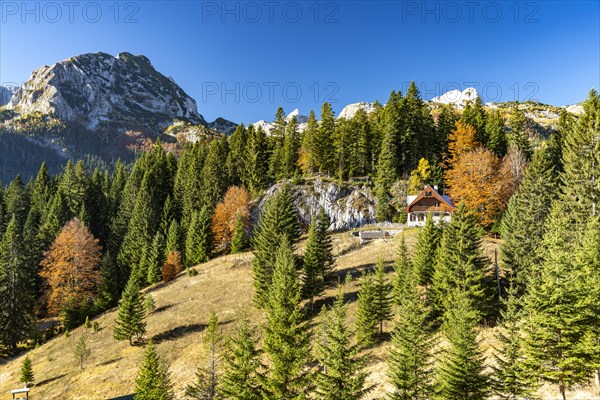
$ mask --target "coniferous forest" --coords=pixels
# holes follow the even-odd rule
[[[505,109],[488,108],[479,99],[461,109],[424,102],[414,82],[405,93],[392,91],[385,105],[376,103],[374,112],[359,111],[351,119],[336,119],[332,105],[324,102],[319,117],[311,111],[304,131],[279,108],[268,136],[260,127],[239,125],[233,134],[203,140],[168,153],[160,141],[133,162],[115,162],[113,168],[92,168],[83,161],[71,161],[56,175],[43,163],[33,178],[19,176],[0,190],[0,356],[12,358],[85,325],[94,331],[93,318],[115,307],[118,311],[110,334],[125,346],[145,347],[134,390],[136,399],[176,399],[168,364],[147,335],[147,318],[155,308],[146,288],[167,285],[181,274],[202,274],[204,262],[231,253],[252,252],[253,303],[264,318],[262,322],[238,320],[232,335],[225,337],[219,327],[224,317],[213,312],[202,331],[205,362],[194,366],[194,381],[186,382],[185,399],[366,399],[373,387],[368,372],[371,348],[385,342],[391,346],[385,358],[389,400],[425,400],[536,399],[542,385],[551,385],[566,400],[572,387],[583,384],[600,397],[600,94],[590,91],[579,116],[562,111],[557,129],[548,136],[538,135],[518,102]],[[429,217],[412,249],[401,236],[394,266],[367,260],[372,265],[360,274],[341,276],[336,272],[329,217],[324,209],[317,211],[306,226],[299,222],[292,189],[315,177],[342,182],[363,179],[372,191],[378,222],[406,223],[406,195],[417,195],[427,183],[452,197],[457,207],[450,222],[437,224]],[[483,241],[490,236],[499,239],[498,266],[483,253]],[[85,368],[90,352],[83,335],[74,344],[79,367]],[[494,327],[493,350],[484,352],[482,331]],[[34,383],[31,360],[23,359],[22,382]],[[344,291],[350,281],[357,281],[360,289],[354,298]],[[327,287],[338,293],[330,302],[318,301]],[[264,192],[279,182],[279,189],[262,203]],[[349,303],[355,303],[356,315],[349,316]]]

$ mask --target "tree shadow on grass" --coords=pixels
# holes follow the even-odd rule
[[[190,334],[202,332],[208,326],[204,323],[198,323],[196,324],[191,324],[183,325],[173,328],[161,333],[155,335],[150,339],[156,344],[158,344],[166,341],[175,340],[181,338]],[[231,320],[219,322],[219,326],[223,326],[232,322]]]
[[[175,305],[171,304],[168,304],[157,308],[152,312],[154,313],[159,313],[167,310],[173,307]]]
[[[104,366],[112,364],[122,359],[122,357],[117,357],[119,358],[114,358],[110,360],[108,360],[97,365],[100,366]]]
[[[53,382],[62,378],[66,376],[66,374],[62,374],[51,378],[46,379],[42,381],[35,383],[35,387],[43,386],[44,385]]]

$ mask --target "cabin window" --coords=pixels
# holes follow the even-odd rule
[[[434,215],[432,215],[436,218],[439,218],[439,213],[434,213]]]
[[[425,219],[425,215],[421,213],[419,214],[418,215],[418,220],[420,221],[424,221]]]
[[[416,221],[416,215],[413,213],[410,214],[410,219],[412,222]]]
[[[432,192],[431,191],[427,191],[425,194],[426,196],[431,197],[432,196]]]

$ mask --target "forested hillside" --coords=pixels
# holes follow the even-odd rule
[[[52,177],[44,164],[33,181],[14,180],[0,192],[0,341],[6,357],[31,348],[59,333],[69,331],[118,304],[117,318],[110,321],[114,339],[147,347],[135,388],[139,398],[174,398],[166,367],[146,334],[146,303],[139,289],[169,281],[186,267],[189,275],[202,272],[208,260],[222,254],[252,249],[253,310],[264,318],[258,335],[252,322],[241,323],[222,350],[217,320],[227,316],[211,315],[203,335],[209,360],[184,390],[189,398],[257,398],[361,399],[369,394],[364,355],[383,341],[391,340],[391,352],[384,354],[390,399],[436,399],[531,398],[547,382],[564,398],[575,385],[591,385],[600,368],[600,300],[600,225],[596,208],[600,193],[597,177],[600,173],[600,95],[591,90],[579,117],[563,112],[558,128],[547,140],[533,134],[523,111],[515,104],[507,120],[500,111],[486,111],[479,100],[459,112],[448,106],[432,109],[422,101],[414,83],[404,95],[393,91],[387,103],[369,114],[360,111],[349,120],[336,120],[330,104],[324,103],[319,122],[312,112],[303,132],[278,109],[269,137],[259,128],[239,126],[231,136],[202,140],[174,155],[158,142],[130,166],[117,162],[113,171],[87,168],[84,162],[68,163],[63,173]],[[371,176],[379,220],[403,222],[406,195],[418,193],[425,183],[437,184],[459,204],[450,224],[435,226],[431,220],[420,230],[414,253],[409,255],[402,237],[392,273],[382,265],[363,269],[357,299],[340,294],[316,317],[324,291],[332,291],[345,274],[335,272],[328,215],[320,211],[306,228],[299,225],[289,188],[316,173],[340,180]],[[266,204],[257,226],[250,226],[250,202],[275,182],[288,181]],[[499,270],[482,252],[483,232],[502,235]],[[497,347],[492,353],[483,351],[478,333],[488,326],[497,327]],[[352,302],[355,330],[347,329],[348,301]],[[78,355],[82,366],[87,356],[85,339],[80,339]],[[302,252],[294,251],[303,230],[308,235]],[[384,334],[385,321],[394,321],[391,339]],[[46,328],[52,319],[60,325]]]

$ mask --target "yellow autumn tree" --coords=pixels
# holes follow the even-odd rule
[[[47,290],[45,294],[50,315],[55,315],[68,305],[80,305],[89,300],[94,300],[98,293],[98,287],[101,281],[101,274],[99,268],[101,260],[101,247],[86,226],[79,219],[74,218],[65,225],[54,241],[41,263],[42,267],[41,275],[47,283]]]
[[[431,167],[429,162],[426,158],[421,158],[416,169],[411,172],[409,185],[408,188],[408,195],[418,195],[423,189],[425,184],[428,183],[431,176]]]
[[[462,200],[473,211],[478,215],[483,226],[487,228],[492,226],[505,208],[514,188],[514,180],[510,166],[504,161],[498,158],[488,150],[483,148],[479,148],[462,154],[452,162],[453,168],[446,171],[446,180],[448,193],[456,204]]]
[[[227,191],[224,197],[217,205],[213,214],[211,227],[214,235],[215,243],[219,246],[224,246],[230,242],[236,228],[237,216],[240,215],[243,219],[245,227],[249,221],[249,207],[250,197],[245,188],[237,186],[232,186]]]

